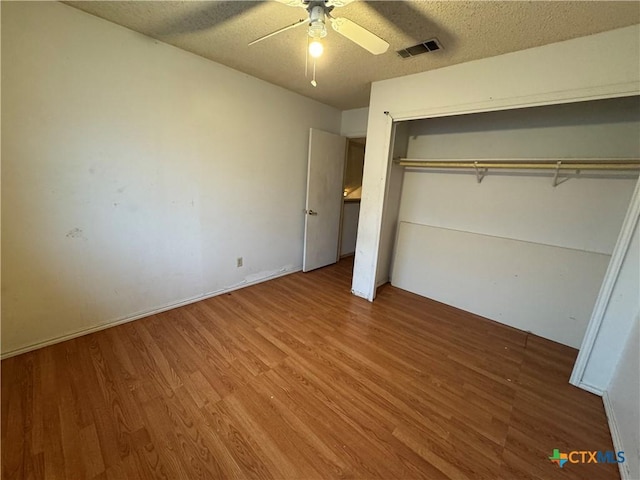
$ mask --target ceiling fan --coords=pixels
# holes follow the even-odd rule
[[[308,36],[310,40],[308,54],[315,58],[319,57],[322,53],[323,47],[320,40],[327,35],[326,23],[328,18],[333,30],[375,55],[385,53],[389,46],[387,42],[363,27],[348,19],[333,16],[332,12],[335,7],[342,7],[348,4],[353,0],[275,0],[288,6],[304,8],[308,13],[308,17],[299,21],[263,36],[249,43],[250,46],[283,32],[304,25],[308,25]]]

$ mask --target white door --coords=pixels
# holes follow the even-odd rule
[[[306,204],[305,217],[305,230],[303,264],[303,271],[305,272],[335,263],[338,258],[338,243],[340,228],[344,166],[346,146],[346,138],[315,129],[310,129]]]

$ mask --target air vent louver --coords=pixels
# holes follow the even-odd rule
[[[430,52],[436,51],[442,49],[440,42],[434,38],[423,42],[416,45],[405,48],[397,51],[398,55],[403,58],[408,58]]]

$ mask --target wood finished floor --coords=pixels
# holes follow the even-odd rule
[[[348,260],[312,273],[292,275],[2,361],[2,479],[266,478],[287,479],[337,478],[430,479],[619,479],[617,465],[570,464],[561,469],[547,460],[553,450],[613,450],[601,399],[567,384],[577,351],[388,286],[383,287],[373,305],[349,294],[352,263]]]

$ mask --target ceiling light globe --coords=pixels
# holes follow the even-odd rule
[[[318,40],[311,42],[309,45],[309,53],[312,57],[317,58],[321,56],[323,52],[323,45]]]

